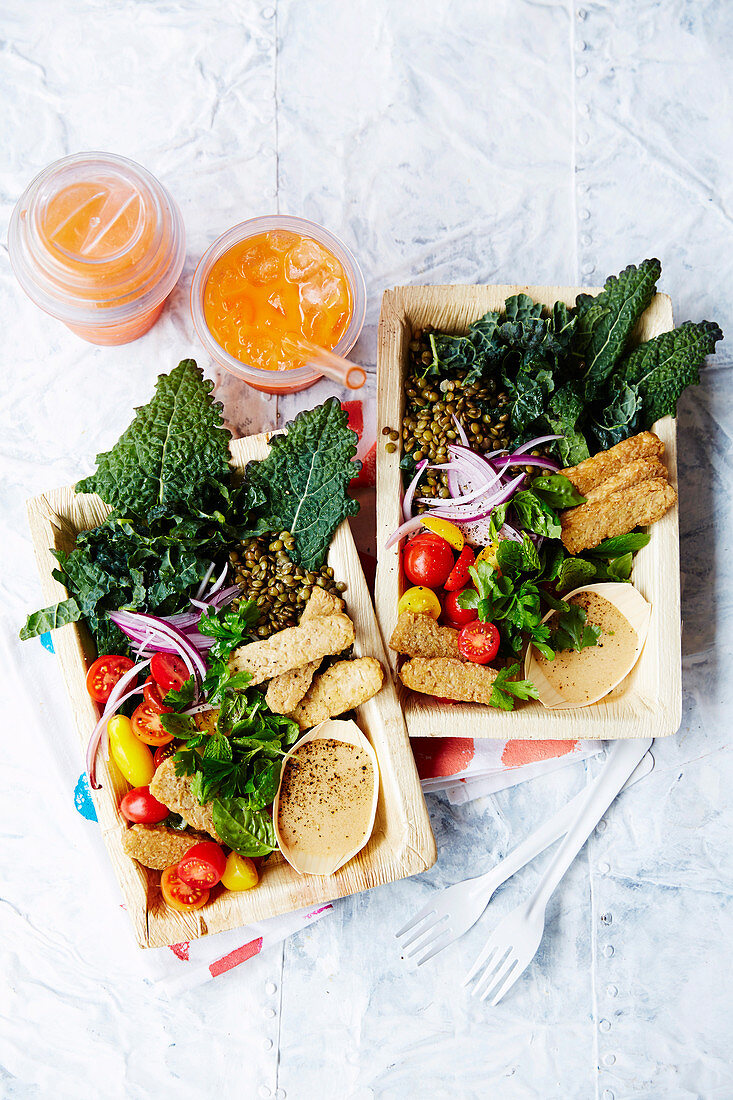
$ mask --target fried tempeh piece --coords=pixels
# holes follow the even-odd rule
[[[316,660],[272,678],[268,687],[265,698],[267,704],[273,713],[286,714],[292,711],[309,689],[314,675],[321,661]],[[340,612],[344,609],[344,601],[321,588],[315,586],[300,618],[300,626],[316,618]]]
[[[451,627],[438,625],[434,619],[429,616],[408,611],[400,614],[389,643],[390,647],[400,653],[411,656],[432,657],[458,657],[458,631]]]
[[[372,657],[361,657],[355,659],[336,662],[314,679],[313,683],[303,699],[290,715],[302,729],[309,728],[329,718],[338,716],[365,702],[380,690],[384,676],[380,662]]]
[[[221,840],[214,827],[211,803],[200,804],[192,789],[193,777],[184,775],[179,777],[175,773],[175,766],[172,758],[167,758],[157,768],[149,786],[150,791],[157,799],[174,812],[180,814],[192,828],[207,833],[216,840]]]
[[[645,431],[623,441],[606,451],[600,452],[574,467],[564,469],[559,471],[568,478],[583,496],[620,471],[623,467],[640,458],[659,459],[664,451],[664,445],[655,433]]]
[[[418,692],[459,701],[490,704],[494,681],[498,674],[497,670],[485,666],[448,657],[436,658],[415,657],[404,664],[399,673],[402,682],[409,688]]]
[[[663,463],[657,458],[640,458],[629,463],[586,494],[586,503],[593,503],[605,499],[613,493],[629,488],[643,481],[658,478],[667,479],[667,470]]]
[[[135,824],[122,834],[122,845],[126,854],[148,868],[160,870],[177,863],[194,844],[210,838],[190,830],[180,831],[171,829],[162,824]]]
[[[569,554],[576,554],[596,546],[605,539],[628,533],[637,526],[647,526],[659,520],[676,502],[677,495],[673,487],[664,478],[654,478],[612,494],[602,500],[584,504],[561,513],[562,541]]]
[[[281,630],[268,638],[247,644],[235,650],[228,661],[231,671],[249,671],[252,676],[251,684],[255,685],[282,673],[323,657],[340,653],[353,643],[355,635],[353,623],[343,612],[316,618],[312,622]]]

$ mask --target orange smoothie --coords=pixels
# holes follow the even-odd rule
[[[318,241],[291,231],[275,229],[248,238],[234,245],[214,263],[205,286],[203,300],[206,323],[215,341],[233,357],[254,367],[274,371],[302,367],[303,361],[284,352],[282,341],[285,335],[302,336],[328,350],[332,350],[347,330],[353,311],[352,294],[347,276],[339,259]]]

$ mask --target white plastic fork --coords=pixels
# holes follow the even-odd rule
[[[464,986],[476,979],[472,993],[483,1001],[489,998],[495,1007],[529,965],[539,948],[544,933],[546,906],[552,894],[605,811],[615,798],[652,743],[650,739],[615,741],[602,772],[585,794],[584,803],[530,898],[507,915],[499,924],[464,980]]]
[[[496,890],[520,869],[562,837],[572,824],[588,795],[588,790],[584,789],[516,847],[501,861],[487,873],[455,884],[436,893],[395,935],[403,940],[402,947],[407,959],[424,952],[417,962],[420,967],[467,932],[481,916]],[[649,773],[655,764],[650,753],[646,753],[624,785],[624,789]]]

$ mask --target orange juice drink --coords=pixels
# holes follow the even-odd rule
[[[139,337],[153,325],[180,274],[185,257],[185,240],[181,216],[169,194],[153,176],[136,163],[112,154],[87,154],[68,157],[49,166],[30,184],[16,206],[11,219],[8,244],[12,264],[19,281],[32,300],[83,338],[96,344],[122,344]]]

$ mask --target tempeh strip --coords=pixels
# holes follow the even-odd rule
[[[576,554],[599,545],[604,539],[628,533],[637,526],[647,526],[659,520],[676,502],[677,495],[673,487],[663,477],[644,481],[630,488],[614,493],[600,501],[585,504],[561,513],[562,541],[569,554]]]
[[[376,694],[381,688],[384,676],[380,662],[372,657],[363,657],[336,662],[315,678],[307,694],[294,710],[291,715],[302,729],[309,728],[329,718],[338,716],[360,705]]]
[[[328,655],[338,654],[353,644],[355,636],[354,626],[350,618],[342,613],[320,617],[309,623],[284,629],[269,637],[240,647],[231,654],[228,665],[232,671],[249,671],[252,677],[251,683],[255,685],[282,673]]]
[[[158,766],[148,788],[153,796],[174,812],[179,814],[194,829],[207,833],[215,839],[220,840],[214,827],[211,801],[201,805],[193,791],[193,776],[176,775],[174,761],[168,757]]]
[[[643,481],[658,478],[667,479],[667,470],[663,463],[656,459],[640,458],[629,463],[586,494],[586,504],[593,503],[605,499],[613,493],[629,488]]]
[[[602,451],[574,467],[566,468],[560,471],[569,479],[580,493],[585,495],[631,462],[641,458],[660,458],[664,451],[664,444],[655,433],[645,431],[623,441],[606,451]]]
[[[316,660],[271,678],[265,698],[267,704],[273,713],[286,714],[290,713],[307,692],[321,661]],[[317,585],[313,590],[300,618],[300,626],[316,618],[342,611],[345,602]]]
[[[411,656],[434,657],[458,657],[458,631],[452,627],[439,625],[430,616],[403,611],[399,616],[389,644],[397,652]]]
[[[491,699],[494,681],[499,673],[490,667],[463,661],[453,658],[426,658],[416,657],[403,664],[399,674],[404,685],[418,692],[459,701],[482,703],[488,705]]]

